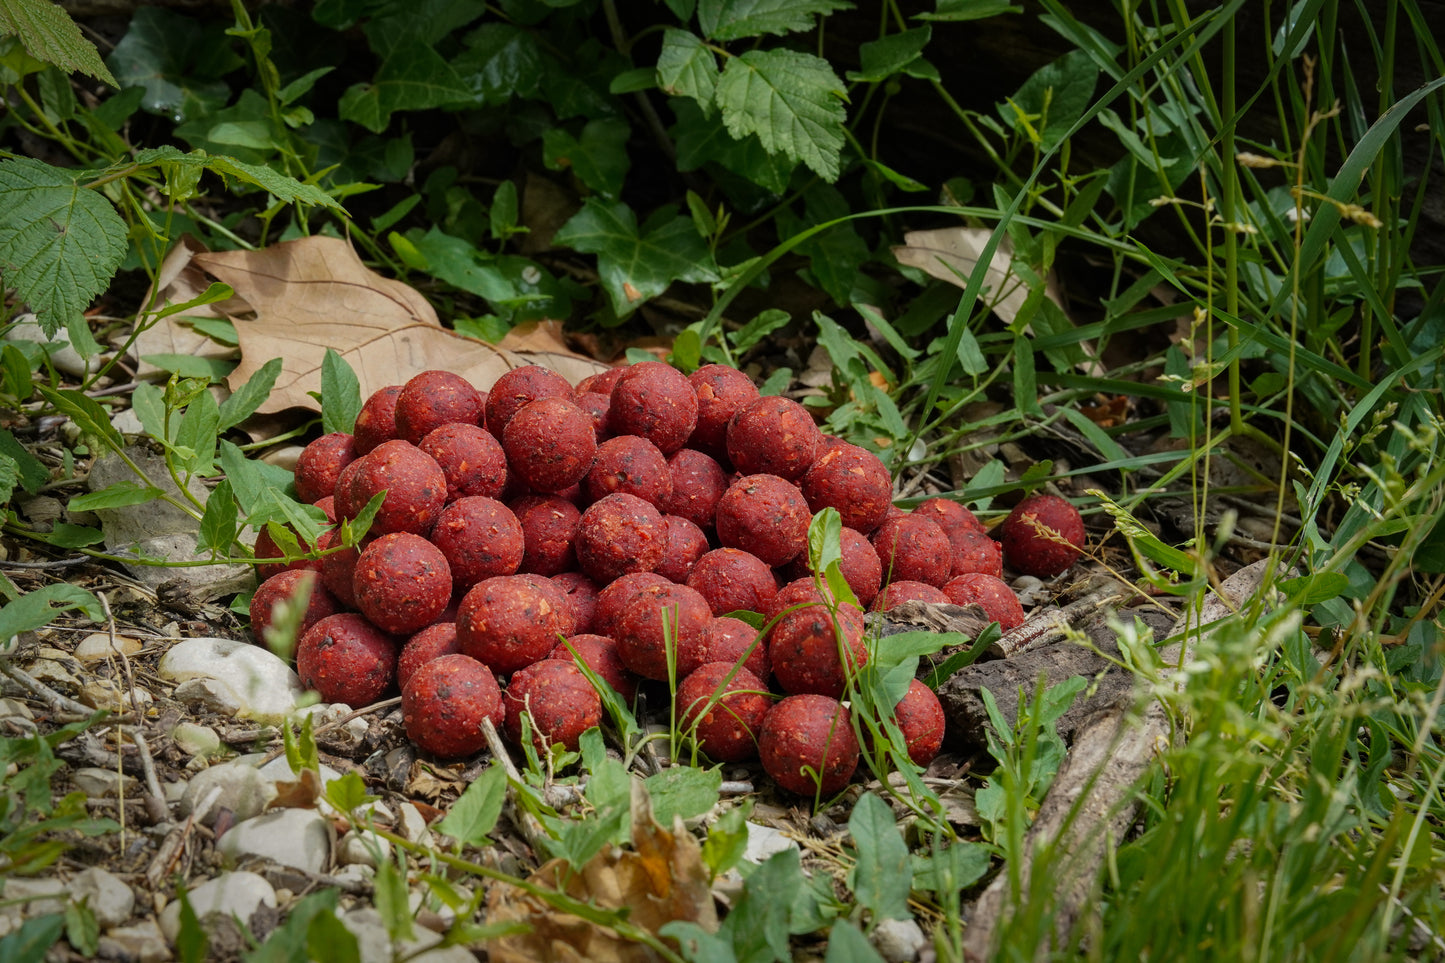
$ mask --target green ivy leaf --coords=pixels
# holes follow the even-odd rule
[[[711,253],[689,218],[679,216],[675,210],[665,209],[655,214],[639,229],[633,211],[623,203],[609,204],[595,198],[589,198],[582,209],[556,233],[555,242],[583,252],[597,254],[600,276],[619,318],[627,316],[643,302],[662,293],[675,280],[702,282],[714,280],[716,276]]]
[[[193,18],[158,7],[140,6],[131,17],[128,31],[109,56],[109,65],[123,87],[143,87],[145,94],[140,106],[150,113],[162,115],[177,123],[209,115],[226,106],[231,90],[221,77],[243,64],[225,33],[225,26],[218,21],[204,26]]]
[[[412,230],[402,239],[410,243],[413,253],[421,257],[422,263],[416,266],[451,285],[479,296],[494,304],[505,302],[516,296],[516,291],[486,253],[477,249],[470,241],[448,234],[433,226],[424,235],[418,230]]]
[[[705,112],[710,112],[719,75],[715,54],[695,35],[689,31],[671,28],[665,31],[656,70],[657,84],[668,94],[690,97],[697,101]]]
[[[559,170],[570,167],[587,187],[607,198],[616,198],[620,193],[631,162],[625,146],[630,136],[630,127],[625,121],[615,118],[603,118],[588,122],[576,138],[563,127],[550,128],[543,135],[543,159],[548,169]]]
[[[766,34],[782,35],[792,32],[805,31],[813,29],[815,15],[852,8],[852,3],[847,0],[698,0],[697,15],[704,34],[710,39],[722,41],[741,39]]]
[[[931,38],[932,29],[930,24],[882,37],[878,40],[862,44],[859,49],[860,70],[847,72],[847,80],[862,82],[881,82],[899,73],[929,81],[941,79],[937,69],[920,55]]]
[[[859,903],[871,912],[875,920],[886,918],[910,919],[912,915],[907,903],[912,881],[908,846],[904,841],[890,806],[871,791],[860,797],[849,819],[849,830],[857,848],[858,860],[852,872],[852,888]]]
[[[340,119],[353,121],[376,133],[386,130],[393,112],[405,110],[421,110],[474,100],[473,93],[456,69],[430,45],[413,40],[397,47],[380,67],[372,83],[352,86],[342,97],[339,106]]]
[[[27,157],[0,161],[0,269],[7,284],[16,288],[19,300],[29,303],[47,337],[53,338],[60,328],[73,320],[79,323],[83,311],[109,284],[126,253],[126,225],[103,195],[81,186],[75,174]]]
[[[808,166],[828,182],[836,181],[840,171],[840,154],[844,139],[843,129],[846,113],[841,103],[845,88],[825,59],[811,55],[783,49],[752,50],[729,60],[721,75],[715,95],[729,133],[737,139],[755,132],[768,152],[781,153]]]
[[[118,88],[120,85],[101,59],[95,46],[83,36],[78,26],[60,5],[44,0],[0,0],[0,35],[16,35],[31,57],[56,65],[67,73],[80,72]]]
[[[464,845],[481,846],[490,845],[489,833],[495,828],[505,799],[507,784],[505,771],[500,765],[490,767],[469,785],[436,826],[437,831],[454,838]]]
[[[473,96],[488,104],[503,105],[515,97],[530,98],[538,94],[543,76],[545,59],[535,35],[510,24],[487,23],[468,35],[465,42],[468,49],[455,59],[455,69]]]

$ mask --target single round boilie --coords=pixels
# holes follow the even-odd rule
[[[439,656],[417,669],[402,690],[403,721],[408,737],[421,749],[441,759],[459,758],[480,752],[487,745],[481,724],[488,718],[497,726],[504,725],[506,716],[501,692],[494,675],[487,666],[462,654],[453,653]]]
[[[836,700],[822,695],[805,694],[789,696],[775,704],[764,719],[759,737],[759,755],[764,769],[781,788],[799,795],[829,797],[841,791],[851,778],[858,764],[860,751],[848,709]]]
[[[672,646],[676,678],[682,678],[699,665],[698,648],[703,630],[713,617],[707,603],[700,594],[684,585],[670,583],[641,589],[630,598],[610,627],[617,644],[618,657],[628,669],[645,678],[668,681],[668,644]]]
[[[560,589],[571,609],[575,633],[592,635],[598,596],[600,590],[594,581],[581,572],[570,571],[559,573],[550,577],[550,581]]]
[[[778,396],[765,396],[757,399],[736,412],[727,429],[727,454],[734,467],[745,475],[768,474],[791,480],[800,479],[815,460],[822,442],[822,434],[807,409],[797,402]]]
[[[1085,528],[1078,510],[1063,497],[1045,493],[1038,493],[1025,498],[1013,510],[1000,527],[1003,558],[1008,567],[1020,573],[1042,578],[1052,578],[1067,570],[1080,556],[1086,540]]]
[[[884,612],[907,601],[917,601],[936,604],[945,604],[952,600],[943,590],[930,584],[913,580],[899,580],[890,583],[882,588],[872,603],[871,611]]]
[[[431,540],[445,557],[451,569],[455,592],[460,594],[488,578],[517,573],[524,557],[524,530],[517,518],[504,504],[491,497],[468,496],[457,499],[442,510],[431,532]]]
[[[521,713],[525,711],[530,714],[533,730],[538,739],[561,744],[570,750],[577,750],[582,732],[600,724],[602,711],[600,697],[577,667],[569,661],[547,659],[520,669],[511,677],[504,696],[507,732],[514,742],[520,744],[522,737]]]
[[[631,572],[654,571],[661,564],[666,545],[667,527],[660,512],[650,503],[634,495],[615,493],[595,502],[582,513],[574,543],[578,562],[583,571],[601,585]]]
[[[665,515],[664,520],[667,525],[667,537],[663,560],[657,569],[658,573],[674,582],[685,583],[697,561],[710,549],[707,538],[700,528],[688,519],[673,515]]]
[[[737,411],[759,398],[758,388],[747,374],[731,366],[713,363],[701,366],[687,377],[698,399],[697,423],[688,442],[688,446],[717,458],[727,457],[726,440],[729,423]]]
[[[1024,620],[1024,612],[1017,596],[1009,586],[999,578],[984,573],[968,573],[952,579],[943,586],[943,591],[950,602],[960,605],[977,604],[981,606],[988,617],[999,623],[1001,629],[1006,631],[1022,624]]]
[[[714,662],[724,662],[732,665],[743,659],[743,665],[760,680],[766,681],[771,676],[771,666],[766,639],[762,637],[759,630],[737,618],[723,616],[714,618],[704,628],[697,647],[697,656],[703,663]]]
[[[581,519],[581,512],[573,503],[557,495],[526,495],[511,501],[510,508],[520,525],[524,540],[524,554],[518,571],[550,576],[567,571],[575,565],[574,539]]]
[[[813,513],[832,506],[839,512],[843,525],[859,532],[870,532],[879,526],[891,508],[892,488],[891,476],[883,462],[874,454],[860,447],[844,443],[828,445],[821,450],[798,483]]]
[[[625,667],[617,653],[616,641],[608,637],[592,634],[579,634],[567,638],[565,644],[560,641],[547,658],[575,662],[579,660],[603,680],[625,701],[631,703],[636,698],[639,678]]]
[[[525,575],[496,576],[478,583],[464,596],[458,610],[456,623],[460,651],[487,665],[500,675],[505,675],[545,658],[555,645],[559,635],[566,637],[571,622],[557,607],[556,598]]]
[[[420,667],[441,656],[459,652],[455,621],[438,621],[419,630],[404,641],[399,654],[396,673],[398,686],[404,691],[411,677]]]
[[[763,612],[777,593],[777,584],[771,568],[759,558],[740,549],[724,547],[705,553],[694,565],[685,583],[700,592],[707,601],[714,615],[721,616],[734,611],[748,611]]]
[[[341,518],[354,519],[371,499],[382,492],[386,493],[371,530],[373,534],[405,532],[426,536],[445,504],[448,488],[445,475],[435,460],[411,443],[399,439],[384,442],[349,466],[339,481],[336,496],[336,508]]]
[[[725,662],[709,662],[701,665],[687,675],[677,689],[675,702],[684,728],[692,731],[700,750],[712,760],[733,762],[751,759],[757,755],[757,736],[771,707],[766,687],[759,678],[747,669]]]
[[[294,484],[299,502],[313,503],[324,497],[333,495],[341,470],[360,456],[355,447],[355,437],[349,433],[333,432],[324,435],[308,443],[298,457],[295,469]]]
[[[320,619],[341,611],[338,602],[322,585],[317,572],[309,569],[288,569],[266,579],[257,589],[250,602],[249,609],[252,632],[258,645],[266,645],[266,630],[272,626],[274,619],[274,607],[284,601],[291,602],[307,592],[307,604],[297,631],[298,638]]]
[[[507,458],[501,444],[490,432],[475,424],[451,423],[440,426],[428,433],[418,445],[419,449],[432,457],[442,470],[447,482],[447,501],[451,502],[463,497],[475,496],[498,498],[506,488],[508,480]]]
[[[357,456],[365,455],[382,443],[396,438],[395,409],[402,385],[392,385],[378,389],[365,401],[356,418],[353,426],[354,446]]]
[[[303,685],[318,692],[323,701],[359,707],[368,706],[383,697],[394,682],[399,645],[397,639],[374,625],[359,613],[340,613],[320,619],[301,637],[296,654],[296,669]]]
[[[840,699],[846,690],[848,680],[867,662],[868,654],[864,639],[865,627],[861,613],[849,606],[841,606],[833,613],[825,605],[813,604],[780,616],[768,637],[768,648],[775,678],[784,691],[794,694],[814,693]]]
[[[953,561],[949,576],[954,577],[962,574],[977,573],[988,574],[998,578],[1002,577],[1003,570],[1002,553],[999,544],[984,533],[964,529],[951,538],[953,545]]]
[[[592,502],[618,492],[639,496],[661,511],[673,493],[672,478],[667,461],[660,450],[648,439],[634,435],[617,435],[601,443],[597,448],[595,458],[583,482],[584,489]]]
[[[921,680],[912,679],[907,692],[894,709],[897,724],[905,739],[908,754],[913,763],[926,768],[941,749],[945,733],[946,719],[939,699]]]
[[[449,564],[443,552],[425,538],[408,532],[398,532],[380,536],[363,549],[353,572],[353,594],[358,608],[371,622],[387,632],[402,635],[412,633],[434,622],[446,607],[452,595],[452,578]]]
[[[691,448],[684,448],[674,453],[667,462],[671,483],[671,493],[659,507],[663,512],[687,518],[704,531],[713,528],[717,503],[729,485],[728,477],[718,462],[709,455]]]
[[[953,545],[937,524],[930,519],[910,514],[885,520],[873,534],[872,543],[877,553],[884,572],[891,583],[906,580],[923,582],[938,587],[948,580],[953,560]]]
[[[721,544],[751,553],[770,566],[784,565],[806,551],[808,528],[812,518],[806,502],[797,487],[780,477],[768,474],[752,474],[739,479],[730,486],[718,502],[715,520],[716,533]]]
[[[692,433],[697,422],[698,406],[697,396],[687,377],[673,367],[662,362],[643,361],[626,368],[612,388],[608,422],[609,428],[614,435],[638,435],[648,439],[666,456],[683,447]]]
[[[550,397],[531,402],[516,411],[502,433],[502,441],[509,467],[522,482],[538,492],[557,492],[581,481],[590,469],[597,451],[596,436],[591,417],[569,399]]]
[[[653,572],[627,573],[602,587],[597,593],[593,619],[592,632],[616,639],[616,623],[632,597],[646,589],[671,584],[669,580]]]
[[[476,426],[484,415],[482,394],[466,379],[452,372],[433,369],[416,374],[404,384],[397,398],[394,414],[397,437],[418,445],[434,429],[450,423],[463,423]]]
[[[506,372],[498,378],[489,391],[485,406],[485,428],[499,438],[503,437],[507,425],[518,411],[527,404],[542,398],[554,397],[571,400],[574,395],[571,385],[560,374],[539,365],[525,365]]]

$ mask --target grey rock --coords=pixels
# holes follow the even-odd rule
[[[87,899],[87,905],[95,917],[102,930],[118,926],[130,919],[135,903],[135,896],[130,887],[113,874],[99,867],[91,867],[78,874],[70,883],[70,895],[76,902]]]
[[[112,928],[101,937],[98,943],[98,956],[102,959],[134,960],[138,963],[167,963],[173,958],[169,946],[160,926],[154,920],[146,920],[130,926]]]
[[[94,767],[85,767],[73,771],[71,777],[76,788],[82,791],[90,798],[100,798],[123,795],[133,797],[138,793],[138,782],[134,777],[120,773],[114,770]]]
[[[398,832],[406,841],[425,845],[429,845],[430,833],[426,820],[416,806],[409,802],[403,802],[399,808],[400,813]]]
[[[271,811],[237,824],[222,836],[217,848],[230,866],[248,857],[260,857],[310,873],[322,873],[330,863],[333,830],[328,819],[314,809],[286,808]]]
[[[170,734],[179,749],[191,755],[209,756],[220,749],[221,743],[219,735],[210,727],[186,721],[177,724]]]
[[[776,853],[799,848],[798,843],[775,828],[749,821],[746,825],[748,837],[743,858],[756,863],[761,863]]]
[[[259,773],[256,768],[243,762],[233,761],[203,770],[190,779],[181,797],[180,815],[187,816],[204,801],[214,788],[220,787],[220,794],[202,819],[204,825],[213,825],[220,808],[231,810],[239,820],[249,819],[260,814],[275,795],[274,785]]]
[[[239,641],[206,637],[199,637],[181,641],[168,650],[158,663],[158,673],[166,680],[178,683],[199,679],[212,680],[220,685],[208,688],[206,697],[228,700],[236,706],[234,713],[237,717],[278,724],[296,709],[297,700],[305,694],[298,676],[286,663],[268,650]]]
[[[35,917],[64,911],[67,898],[66,884],[55,878],[12,878],[0,880],[0,898],[7,902],[18,901],[15,905],[19,906],[24,917]]]
[[[870,940],[881,956],[889,963],[909,963],[918,959],[928,940],[918,923],[913,920],[886,919],[879,922],[870,936]]]
[[[277,905],[275,892],[271,884],[258,874],[244,871],[226,873],[200,884],[188,892],[188,899],[198,918],[204,921],[207,916],[217,914],[228,918],[233,915],[247,922],[256,910],[263,905],[273,908]],[[174,901],[167,905],[160,915],[160,928],[167,941],[173,944],[179,931],[180,902]]]
[[[394,951],[380,914],[374,909],[368,907],[353,910],[340,917],[343,925],[357,937],[361,963],[388,963],[395,958],[404,957],[416,963],[475,963],[475,958],[469,950],[459,946],[444,947],[417,953],[417,951],[440,942],[441,935],[419,927],[415,929],[418,939],[399,941]]]
[[[373,832],[353,829],[343,835],[337,845],[336,858],[340,865],[362,865],[376,868],[379,860],[390,857],[391,843]]]
[[[0,698],[0,719],[18,719],[28,721],[34,721],[33,712],[25,703],[13,698]]]

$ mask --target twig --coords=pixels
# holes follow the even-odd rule
[[[147,792],[144,801],[146,811],[153,825],[165,822],[169,814],[156,771],[153,758],[139,721],[145,718],[140,706],[136,691],[134,675],[128,656],[116,640],[116,623],[105,592],[97,591],[96,595],[106,616],[109,648],[120,655],[132,708],[137,724],[127,731],[135,744],[142,768]]]
[[[481,725],[484,736],[495,763],[503,767],[508,778],[507,801],[514,822],[518,825],[534,852],[540,855],[549,851],[546,842],[549,838],[545,829],[537,818],[517,803],[518,786],[523,784],[521,775],[515,766],[491,718],[484,718]]]
[[[1004,634],[988,648],[988,654],[998,658],[1009,658],[1028,648],[1037,646],[1048,640],[1062,636],[1067,628],[1082,619],[1097,613],[1099,609],[1123,600],[1128,596],[1116,588],[1107,588],[1090,594],[1061,608],[1048,610]]]
[[[0,560],[0,567],[30,570],[46,570],[73,567],[92,560],[89,556],[82,555],[60,559],[54,559],[41,562],[27,562],[4,560]]]
[[[93,713],[92,709],[61,694],[12,664],[9,658],[0,656],[0,672],[26,688],[45,702],[52,712],[68,721],[90,717]]]

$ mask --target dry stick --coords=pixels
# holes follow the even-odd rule
[[[1083,912],[1109,845],[1133,822],[1139,805],[1133,789],[1160,749],[1169,747],[1169,716],[1158,699],[1150,703],[1139,723],[1130,722],[1130,699],[1114,703],[1081,727],[1024,840],[1020,867],[1000,873],[976,903],[964,940],[965,959],[975,961],[993,960],[998,939],[1027,902],[1051,898],[1054,912],[1054,942],[1059,948],[1068,945],[1073,928]],[[1182,617],[1169,635],[1180,635],[1190,624],[1203,625],[1225,616],[1258,590],[1270,560],[1263,559],[1235,573],[1218,588],[1221,597],[1207,596],[1197,621]],[[1182,666],[1190,657],[1188,638],[1160,651],[1164,666]],[[1038,887],[1052,892],[1034,893],[1033,866],[1036,854],[1046,854],[1052,861]],[[1035,948],[1035,959],[1048,959],[1050,947],[1044,944]]]
[[[169,815],[152,756],[139,721],[145,718],[140,706],[136,692],[134,674],[127,655],[116,642],[116,623],[105,593],[97,591],[96,595],[106,616],[109,645],[112,652],[118,652],[121,658],[132,708],[137,724],[124,731],[133,739],[142,767],[147,793],[144,799],[145,810],[153,825],[165,822]]]
[[[1052,639],[1064,637],[1065,630],[1080,620],[1096,614],[1100,609],[1124,600],[1128,595],[1116,588],[1107,588],[1092,593],[1061,608],[1047,610],[1004,634],[989,647],[988,654],[998,658],[1009,658],[1028,648],[1034,647]]]
[[[491,718],[484,718],[481,724],[482,731],[495,763],[503,767],[509,782],[506,798],[514,822],[518,825],[534,852],[540,856],[548,851],[546,842],[549,838],[545,829],[537,818],[517,803],[518,786],[522,784],[522,777],[513,762]]]
[[[67,697],[32,677],[27,673],[11,663],[8,657],[0,656],[0,672],[21,685],[40,698],[56,716],[65,721],[73,721],[90,717],[94,713],[91,708]]]

